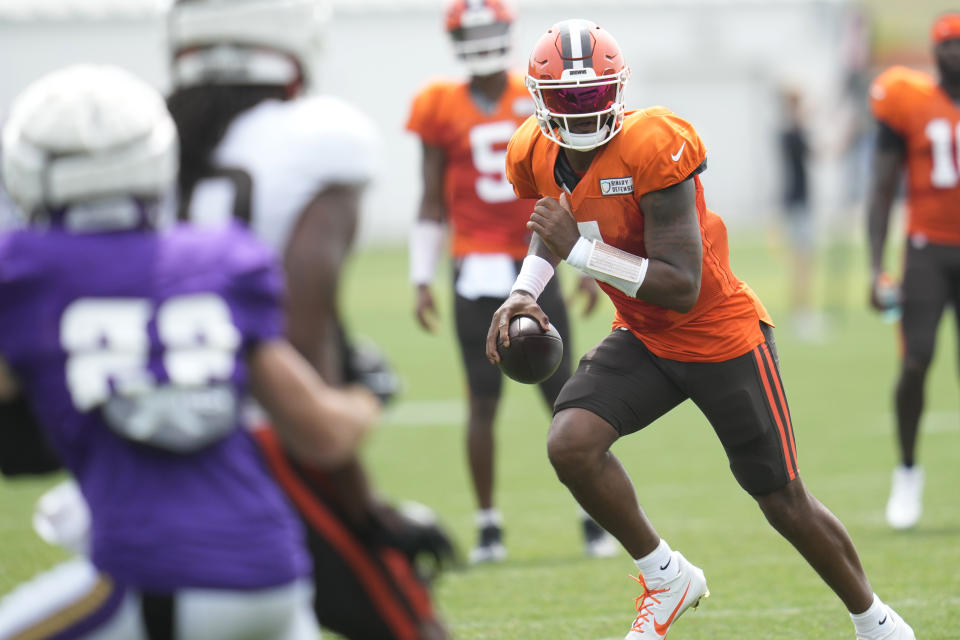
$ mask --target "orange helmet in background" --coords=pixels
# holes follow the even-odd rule
[[[514,11],[504,0],[454,0],[447,8],[445,19],[446,29],[452,40],[455,53],[472,75],[479,76],[490,75],[504,71],[508,68],[511,43],[510,32],[514,18]]]
[[[940,15],[934,22],[931,29],[931,38],[933,45],[933,52],[941,83],[953,86],[960,86],[960,36],[960,12],[955,11]]]
[[[931,39],[935,45],[948,40],[960,38],[960,12],[950,12],[939,16],[934,22],[931,28]]]
[[[526,84],[535,102],[537,118],[542,134],[562,146],[577,150],[591,150],[611,140],[622,128],[624,113],[623,92],[630,73],[619,46],[611,34],[591,21],[580,19],[569,19],[553,25],[535,44],[529,60]],[[593,131],[570,131],[571,119],[582,123],[584,118],[593,118],[596,126]]]

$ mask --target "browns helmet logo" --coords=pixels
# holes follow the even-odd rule
[[[535,46],[529,60],[528,73],[531,77],[542,80],[550,79],[555,80],[570,77],[599,76],[615,74],[625,68],[623,57],[618,45],[609,32],[594,23],[584,20],[575,19],[565,21],[551,27]]]

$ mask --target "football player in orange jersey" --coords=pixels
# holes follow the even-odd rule
[[[470,393],[466,448],[477,506],[478,542],[469,555],[471,562],[499,562],[506,557],[500,512],[494,507],[494,422],[501,394],[502,375],[485,361],[483,342],[487,320],[507,296],[531,237],[525,225],[534,202],[518,200],[503,170],[506,144],[517,127],[534,111],[522,74],[507,72],[513,11],[503,0],[454,0],[446,10],[446,26],[456,53],[471,75],[468,81],[436,81],[420,91],[414,99],[406,128],[420,136],[423,150],[423,194],[417,221],[410,237],[411,279],[416,288],[416,316],[421,328],[432,330],[437,313],[431,287],[444,238],[444,224],[452,229],[452,252],[455,264],[455,323]],[[582,514],[586,554],[605,557],[616,552],[616,544],[587,514]],[[567,313],[558,283],[551,284],[541,301],[566,344],[570,345]],[[556,374],[539,386],[543,397],[551,406],[571,372],[571,360],[566,355]],[[587,311],[592,310],[598,296],[593,280],[585,279],[580,283],[587,296]]]
[[[535,234],[510,296],[493,317],[487,337],[487,358],[497,362],[497,338],[508,341],[507,324],[514,315],[531,315],[546,328],[548,316],[536,302],[560,258],[595,278],[617,308],[612,332],[587,354],[559,396],[547,441],[548,455],[557,473],[583,507],[624,545],[639,569],[637,613],[626,640],[661,640],[679,616],[709,594],[703,572],[667,545],[640,508],[631,478],[609,448],[619,438],[644,428],[688,398],[693,400],[709,420],[726,451],[735,479],[752,495],[773,527],[792,543],[850,610],[858,640],[913,640],[913,629],[874,594],[850,538],[839,520],[807,491],[799,475],[792,424],[782,384],[770,317],[756,296],[729,268],[727,234],[721,218],[707,208],[699,175],[706,167],[706,148],[691,125],[663,107],[626,112],[622,94],[629,72],[617,43],[608,32],[587,20],[568,20],[555,25],[536,43],[529,61],[527,82],[538,110],[512,137],[507,150],[507,174],[519,197],[540,197],[527,225]]]
[[[871,105],[879,126],[874,156],[874,176],[868,203],[868,234],[872,274],[871,305],[881,311],[900,305],[902,310],[900,371],[894,395],[901,462],[894,470],[891,491],[886,509],[886,520],[892,528],[905,529],[915,525],[921,514],[924,475],[915,457],[920,417],[923,410],[925,378],[934,352],[937,329],[946,304],[951,304],[956,311],[960,302],[960,160],[960,13],[955,12],[938,17],[932,28],[933,50],[940,76],[938,81],[927,74],[902,67],[891,67],[876,79],[870,91]],[[905,262],[901,287],[897,288],[884,270],[884,251],[893,200],[902,174],[906,175],[908,188]]]

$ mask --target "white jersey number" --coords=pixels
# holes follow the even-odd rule
[[[133,298],[114,299],[84,298],[72,302],[61,317],[60,330],[61,345],[68,355],[66,370],[67,385],[76,408],[83,412],[104,403],[113,395],[134,395],[148,391],[157,385],[148,367],[150,344],[148,326],[154,311],[150,300]],[[240,332],[234,326],[227,303],[216,294],[203,293],[174,297],[161,304],[156,311],[157,332],[163,349],[163,364],[171,384],[188,387],[229,379],[233,371],[235,353],[241,342]]]
[[[470,130],[469,135],[474,166],[481,175],[477,178],[475,186],[477,194],[482,201],[489,203],[498,203],[511,201],[516,199],[512,184],[507,180],[505,168],[506,146],[517,127],[511,120],[477,125]]]
[[[960,166],[960,122],[954,128],[946,118],[937,118],[928,123],[925,130],[926,136],[931,142],[933,166],[931,173],[931,182],[934,187],[943,188],[952,188],[957,186],[960,181],[958,174],[958,166]]]

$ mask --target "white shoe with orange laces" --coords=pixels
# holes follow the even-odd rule
[[[673,623],[690,607],[696,608],[701,599],[709,596],[705,578],[702,570],[688,562],[682,554],[674,550],[673,557],[680,567],[678,575],[656,588],[648,588],[641,574],[634,578],[643,588],[641,595],[634,600],[638,613],[630,630],[623,640],[662,640],[667,634]]]

